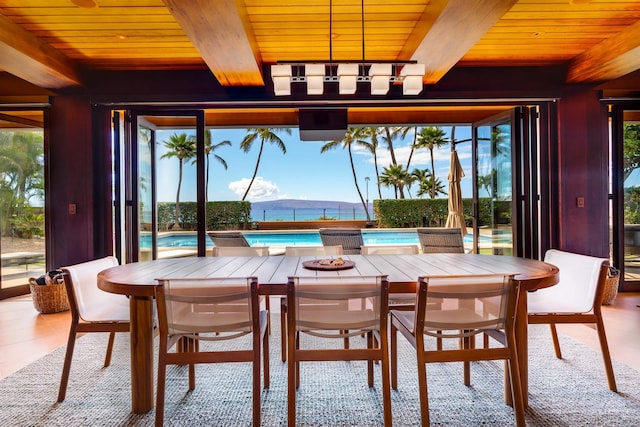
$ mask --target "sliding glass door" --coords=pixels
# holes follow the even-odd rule
[[[538,240],[539,227],[538,204],[539,197],[538,174],[538,124],[538,107],[519,107],[506,114],[498,115],[473,125],[474,233],[474,251],[478,253],[521,256],[535,258],[539,255]]]
[[[204,223],[204,191],[204,169],[203,165],[204,151],[204,114],[200,111],[171,111],[167,112],[130,112],[131,124],[125,147],[124,223],[126,232],[125,245],[127,262],[164,258],[205,255],[205,229],[199,230],[198,223]],[[180,241],[188,241],[196,250],[181,248]],[[176,243],[159,245],[159,238],[168,239]],[[165,126],[169,121],[172,126]]]
[[[612,249],[613,265],[621,270],[621,290],[628,291],[640,291],[640,106],[636,105],[629,106],[616,106],[612,107],[611,140],[612,163],[611,167],[612,197]]]
[[[43,110],[12,111],[0,111],[0,230],[1,236],[0,249],[2,261],[0,267],[0,299],[29,293],[28,278],[41,276],[46,271],[45,260],[45,229],[44,184],[45,175],[44,154]]]

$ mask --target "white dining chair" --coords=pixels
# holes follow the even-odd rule
[[[555,324],[579,323],[595,325],[598,336],[609,387],[614,392],[617,388],[605,331],[601,308],[608,267],[607,259],[550,249],[545,254],[544,261],[559,267],[559,281],[556,285],[528,293],[528,324],[549,324],[555,352],[557,358],[562,358],[559,340]]]
[[[98,332],[108,332],[109,336],[104,363],[104,367],[109,366],[116,332],[130,332],[129,299],[123,295],[118,295],[100,290],[97,285],[97,273],[120,264],[114,256],[108,256],[103,258],[73,265],[62,267],[64,274],[65,287],[68,297],[71,315],[71,322],[57,401],[61,402],[65,400],[76,338],[78,334]]]

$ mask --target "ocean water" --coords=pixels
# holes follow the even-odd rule
[[[252,221],[291,221],[318,220],[324,218],[339,220],[366,220],[367,218],[364,208],[359,208],[346,207],[344,208],[326,208],[322,209],[316,208],[275,209],[264,210],[253,208],[251,212]],[[373,216],[372,211],[370,211],[370,215]]]

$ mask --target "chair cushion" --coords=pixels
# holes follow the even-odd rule
[[[104,270],[118,265],[117,259],[113,257],[107,257],[62,268],[67,271],[72,282],[74,292],[79,314],[82,320],[89,322],[113,321],[129,322],[129,301],[127,297],[123,295],[117,295],[100,290],[97,285],[97,277],[98,273]]]
[[[559,267],[559,283],[553,286],[536,291],[528,294],[528,314],[559,313],[585,313],[592,310],[601,267],[608,260],[600,258],[571,253],[553,249],[546,252],[544,261]]]

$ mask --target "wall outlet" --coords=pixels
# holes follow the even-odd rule
[[[68,206],[68,211],[69,215],[75,215],[77,212],[77,205],[74,203],[70,203]]]
[[[584,208],[585,206],[585,198],[583,197],[577,197],[576,203],[578,208]]]

